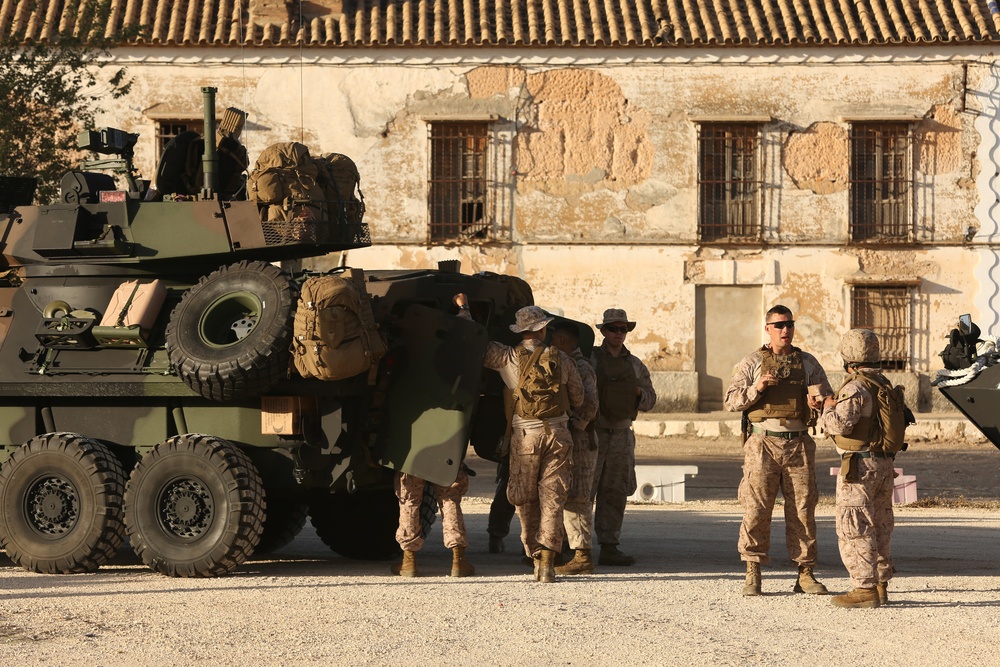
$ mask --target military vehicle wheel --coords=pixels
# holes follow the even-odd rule
[[[277,267],[262,261],[243,261],[221,268],[206,276],[187,292],[171,314],[165,334],[170,361],[183,381],[202,396],[215,400],[225,401],[264,393],[286,374],[288,368],[294,305],[293,287],[287,275]]]
[[[309,512],[309,504],[299,495],[268,493],[267,498],[267,505],[266,516],[260,541],[254,552],[255,556],[271,553],[291,543],[305,525]]]
[[[310,497],[310,519],[320,539],[335,552],[345,557],[358,560],[387,560],[398,557],[400,549],[395,539],[395,533],[398,527],[399,505],[392,489],[374,489],[370,490],[360,490],[352,494],[344,492],[331,494],[321,490]]]
[[[260,540],[265,512],[264,491],[259,473],[244,452],[225,440],[202,434],[189,434],[173,437],[158,445],[138,462],[126,486],[125,497],[125,521],[132,548],[148,567],[165,575],[183,577],[217,576],[232,571],[249,557]]]
[[[119,461],[107,447],[77,434],[67,433],[50,433],[33,438],[13,453],[0,469],[0,543],[11,560],[27,570],[42,573],[77,573],[94,571],[113,557],[124,540],[123,501],[125,474]]]

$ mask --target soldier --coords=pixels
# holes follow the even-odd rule
[[[601,549],[598,565],[627,566],[635,563],[635,558],[619,550],[621,530],[627,499],[636,489],[634,461],[635,439],[631,424],[639,412],[651,410],[657,400],[647,367],[624,346],[626,334],[635,328],[637,322],[629,321],[624,310],[612,308],[604,311],[603,321],[596,325],[604,337],[602,345],[594,349],[591,359],[597,378],[599,410],[595,424],[598,452],[591,495],[592,501],[596,502],[594,526]]]
[[[522,541],[527,555],[533,558],[536,580],[547,584],[555,581],[554,559],[562,544],[562,514],[568,492],[572,443],[572,437],[567,427],[570,409],[579,407],[585,398],[582,383],[573,360],[559,350],[544,345],[547,325],[554,319],[537,306],[526,306],[515,312],[516,323],[510,326],[512,331],[521,335],[523,341],[515,347],[489,342],[483,365],[498,371],[507,387],[513,390],[514,400],[510,449],[510,467],[508,497],[517,509],[522,528]],[[453,298],[462,316],[470,319],[467,296],[460,293]]]
[[[403,551],[402,563],[392,565],[392,573],[409,578],[419,576],[415,556],[424,543],[420,515],[420,509],[426,484],[431,484],[441,511],[444,543],[453,553],[451,577],[466,577],[475,574],[475,567],[465,559],[465,550],[468,544],[461,504],[461,499],[468,490],[469,480],[463,464],[455,481],[447,487],[432,484],[418,477],[400,472],[395,475],[394,485],[400,508],[399,525],[396,534],[396,539]]]
[[[894,573],[890,545],[894,522],[892,502],[895,452],[902,448],[902,435],[906,422],[906,410],[900,395],[898,402],[891,401],[889,392],[879,391],[892,386],[879,369],[880,349],[877,336],[869,330],[855,329],[846,333],[839,348],[849,377],[836,398],[829,397],[825,399],[821,423],[826,433],[832,436],[843,459],[836,490],[836,526],[841,558],[850,575],[854,590],[831,599],[834,606],[854,608],[874,608],[888,603],[887,586]]]
[[[582,405],[572,410],[569,422],[573,443],[572,455],[571,480],[563,515],[563,521],[569,545],[574,551],[574,557],[568,562],[554,569],[560,574],[581,574],[594,572],[594,564],[591,556],[592,534],[592,515],[591,490],[597,459],[597,444],[592,432],[588,427],[597,414],[598,405],[596,376],[593,368],[578,347],[580,334],[575,323],[565,320],[559,320],[552,327],[552,344],[573,359],[583,384],[584,398]]]
[[[731,411],[744,411],[744,421],[751,424],[750,434],[745,433],[743,477],[739,487],[739,498],[744,510],[738,546],[742,561],[746,561],[746,577],[743,595],[761,595],[760,565],[769,561],[771,515],[779,487],[783,495],[787,548],[790,559],[798,565],[798,576],[793,591],[823,595],[829,592],[812,574],[817,557],[815,511],[818,495],[815,474],[815,443],[807,431],[812,409],[820,409],[823,398],[807,394],[807,386],[818,385],[821,395],[833,394],[824,370],[813,356],[792,345],[795,327],[791,310],[780,304],[767,311],[764,330],[770,341],[743,359],[735,368],[725,399],[726,408]]]

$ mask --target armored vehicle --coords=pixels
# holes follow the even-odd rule
[[[998,352],[996,339],[981,341],[981,331],[968,314],[959,318],[958,326],[950,332],[947,345],[941,354],[945,366],[934,382],[943,395],[976,426],[991,443],[1000,449],[1000,413],[997,409],[998,388],[1000,384],[1000,356]]]
[[[409,472],[443,485],[454,481],[470,440],[488,456],[505,431],[497,378],[482,374],[482,359],[488,339],[509,339],[514,310],[533,301],[523,281],[492,274],[462,275],[455,262],[430,270],[361,272],[344,267],[324,274],[294,268],[301,259],[371,245],[357,197],[313,202],[310,215],[277,221],[259,201],[222,198],[214,182],[213,141],[205,141],[205,186],[197,195],[150,202],[129,158],[138,135],[106,129],[84,133],[80,144],[107,156],[96,165],[117,171],[126,185],[98,171],[73,171],[63,179],[61,201],[36,207],[25,201],[24,179],[5,179],[2,185],[0,301],[0,544],[15,563],[36,572],[69,573],[94,570],[111,559],[125,540],[151,569],[170,576],[216,576],[231,571],[253,553],[286,545],[310,516],[319,536],[336,552],[361,559],[394,556],[398,506],[392,491],[393,469]],[[319,312],[344,340],[304,341],[298,335],[296,314],[314,304],[299,302],[310,279],[339,278],[355,293],[353,325],[342,309]],[[351,349],[365,358],[345,372],[322,379],[297,372],[290,349],[309,344]],[[215,137],[214,89],[205,89],[205,137]],[[460,291],[469,294],[474,322],[458,317],[451,298]]]

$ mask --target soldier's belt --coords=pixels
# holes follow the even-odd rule
[[[864,451],[860,452],[854,452],[853,454],[860,458],[894,458],[895,454],[891,453],[875,451]]]
[[[758,434],[762,434],[771,437],[775,437],[790,440],[795,439],[807,434],[807,430],[799,431],[790,431],[784,432],[767,430],[758,426],[752,426],[751,433]]]

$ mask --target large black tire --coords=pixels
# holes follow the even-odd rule
[[[269,263],[258,261],[243,261],[221,268],[206,276],[187,292],[171,314],[165,334],[170,361],[181,379],[196,392],[209,399],[224,401],[263,394],[285,376],[288,370],[295,298],[293,286],[285,273]]]
[[[42,573],[76,573],[93,571],[112,559],[124,540],[123,507],[125,474],[119,461],[106,446],[73,433],[51,433],[35,437],[13,453],[0,469],[0,543],[11,560],[27,570]]]
[[[309,506],[302,494],[298,493],[288,493],[273,492],[267,494],[267,505],[266,516],[260,541],[253,553],[257,556],[272,553],[292,542],[305,525],[309,514]]]
[[[132,548],[148,567],[167,576],[194,577],[218,576],[232,571],[252,554],[260,539],[265,515],[264,491],[259,473],[246,454],[229,442],[209,435],[189,434],[173,437],[158,445],[138,462],[126,486],[125,497],[125,521]]]
[[[320,539],[335,552],[345,557],[358,560],[389,560],[399,556],[400,549],[395,539],[399,516],[399,504],[392,489],[374,489],[370,490],[360,490],[353,494],[344,492],[331,494],[320,489],[309,497],[310,519]]]

